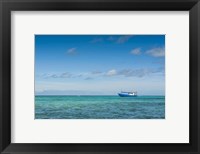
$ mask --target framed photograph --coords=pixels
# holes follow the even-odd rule
[[[85,35],[35,35],[35,120],[40,119],[165,119],[165,35]],[[134,88],[142,93],[135,91],[130,91]],[[119,91],[121,88],[129,91]]]
[[[119,0],[95,1],[85,0],[81,1],[61,0],[15,0],[7,1],[1,0],[0,5],[0,40],[1,44],[0,61],[0,81],[1,85],[0,96],[0,126],[0,143],[1,153],[121,153],[133,153],[137,154],[158,153],[164,154],[168,153],[199,154],[200,142],[199,130],[200,120],[199,114],[200,110],[199,99],[199,53],[199,1],[181,0],[183,1],[129,0],[125,1]]]

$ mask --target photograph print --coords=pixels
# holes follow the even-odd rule
[[[165,35],[136,35],[132,34],[128,35],[111,35],[107,34],[103,35],[66,35],[35,35],[35,119],[165,119]]]

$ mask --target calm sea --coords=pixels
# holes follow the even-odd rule
[[[108,96],[35,96],[35,118],[38,119],[165,119],[165,96],[144,96],[130,97]]]

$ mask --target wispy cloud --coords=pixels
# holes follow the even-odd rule
[[[52,78],[56,79],[57,78],[61,78],[59,79],[64,78],[82,78],[88,80],[86,79],[92,78],[92,74],[90,73],[86,73],[88,72],[84,73],[74,74],[76,73],[63,72],[65,73],[47,73],[49,74],[46,73],[40,76],[45,79]]]
[[[76,50],[78,49],[75,48],[71,48],[67,50],[67,54],[69,55],[73,55],[77,54]]]
[[[101,74],[103,72],[99,71],[92,71],[91,74]]]
[[[80,74],[76,75],[76,77],[82,77],[83,75],[84,74]]]
[[[100,37],[96,37],[91,40],[90,43],[97,43],[105,41],[109,41],[114,42],[120,44],[122,44],[126,42],[131,38],[134,36],[132,35],[124,35],[122,36],[109,36],[106,38]]]
[[[117,71],[115,69],[111,69],[113,70],[109,70],[108,73],[107,71],[105,75],[108,76],[113,76],[117,75]]]
[[[103,41],[103,38],[99,37],[98,38],[94,38],[94,39],[89,42],[91,43],[98,43]]]
[[[64,73],[63,73],[58,77],[63,78],[71,78],[72,76],[73,75],[67,72]]]
[[[90,77],[86,77],[85,80],[92,80],[94,78]]]
[[[164,57],[165,55],[165,50],[163,46],[163,48],[159,47],[161,48],[154,48],[147,51],[146,50],[146,54],[148,54],[154,57]]]
[[[120,44],[127,42],[127,41],[134,36],[130,35],[123,35],[125,36],[120,36],[117,40],[116,42]]]
[[[92,72],[88,72],[76,74],[70,73],[69,72],[49,74],[43,74],[41,77],[45,79],[52,78],[52,79],[71,78],[77,78],[85,80],[90,80],[105,77],[115,77],[119,76],[128,77],[138,77],[140,78],[145,76],[148,75],[156,73],[164,73],[164,67],[160,67],[158,68],[149,68],[131,69],[123,69],[119,70],[113,69],[106,71],[102,72],[98,71]]]
[[[140,55],[141,53],[141,49],[140,48],[136,48],[132,50],[131,49],[130,54],[136,55]]]
[[[71,78],[74,76],[72,74],[68,72],[63,72],[65,73],[57,74],[43,74],[43,78]]]
[[[140,78],[145,76],[148,75],[155,73],[159,73],[164,71],[164,68],[162,67],[158,68],[149,68],[143,69],[145,68],[137,69],[126,69],[118,70],[118,71],[114,69],[110,70],[104,74],[106,75],[104,76],[110,76],[108,77],[117,76],[132,77],[138,77]]]
[[[158,68],[156,69],[137,69],[133,70],[129,69],[125,69],[118,72],[118,75],[122,75],[126,77],[139,77],[139,78],[143,77],[147,75],[149,75],[153,73],[158,73],[162,71],[162,69]]]

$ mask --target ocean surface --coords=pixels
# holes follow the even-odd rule
[[[108,96],[35,96],[35,119],[165,119],[165,96],[144,96],[130,97]]]

